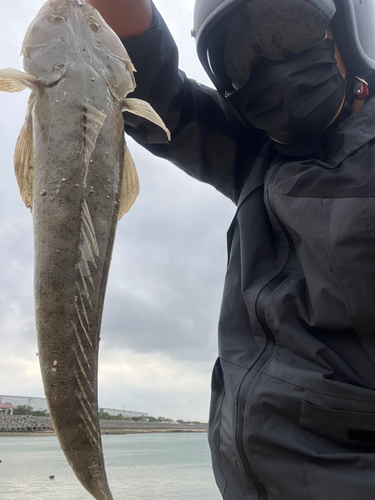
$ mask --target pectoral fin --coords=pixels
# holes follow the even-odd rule
[[[4,91],[12,93],[15,92],[21,92],[27,87],[35,90],[39,81],[36,77],[27,73],[10,68],[0,70],[0,91]]]
[[[33,181],[34,177],[33,158],[33,133],[32,112],[36,99],[36,93],[32,93],[29,100],[27,115],[16,144],[14,159],[15,173],[21,196],[27,208],[32,209],[33,199]]]
[[[129,150],[127,146],[125,146],[125,153],[124,166],[122,186],[120,194],[119,220],[128,212],[136,200],[139,194],[140,190],[139,180],[135,165]]]
[[[125,112],[127,111],[136,115],[143,117],[162,128],[166,133],[169,141],[171,140],[171,136],[170,132],[159,115],[155,111],[148,103],[142,100],[137,99],[133,98],[126,98],[123,103],[123,107],[122,111]]]

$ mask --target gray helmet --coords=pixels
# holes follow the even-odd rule
[[[251,67],[261,56],[274,60],[283,60],[306,49],[326,36],[327,28],[331,28],[345,63],[350,71],[358,76],[367,77],[375,70],[375,0],[196,0],[194,19],[194,31],[199,59],[218,90],[224,95],[230,93],[244,85],[249,77]]]

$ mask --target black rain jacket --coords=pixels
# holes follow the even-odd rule
[[[327,131],[326,147],[319,158],[294,158],[277,153],[263,132],[243,127],[216,92],[189,79],[178,68],[177,48],[161,17],[155,9],[155,21],[148,33],[123,41],[137,70],[137,88],[134,96],[147,100],[163,118],[172,133],[172,142],[168,144],[161,130],[132,115],[125,115],[126,132],[153,153],[169,160],[194,178],[211,184],[237,205],[237,211],[228,233],[228,264],[219,327],[219,356],[213,371],[209,438],[216,481],[224,500],[375,500],[375,104],[375,98],[370,99],[363,110]]]

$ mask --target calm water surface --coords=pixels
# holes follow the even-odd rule
[[[107,472],[114,500],[146,500],[150,499],[177,500],[220,500],[221,496],[216,487],[211,469],[209,450],[205,433],[118,435],[102,436]],[[70,469],[59,447],[57,437],[34,437],[0,437],[0,486],[1,498],[6,500],[93,500],[80,484]],[[49,475],[55,475],[55,479],[50,482]]]

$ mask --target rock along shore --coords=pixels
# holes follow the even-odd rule
[[[167,432],[207,432],[207,424],[177,424],[165,423],[143,422],[138,422],[115,420],[100,420],[101,434],[123,434]],[[54,435],[54,431],[50,417],[41,417],[18,415],[16,416],[0,416],[0,436],[21,434],[44,435]]]

